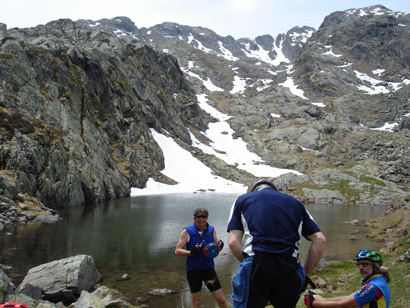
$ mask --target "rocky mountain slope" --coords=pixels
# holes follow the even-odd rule
[[[163,129],[186,143],[191,142],[187,128],[204,129],[207,124],[207,117],[197,105],[196,96],[179,67],[176,58],[164,53],[158,53],[146,45],[137,46],[102,29],[90,29],[68,20],[61,20],[32,29],[13,29],[3,32],[0,58],[1,56],[1,149],[2,182],[17,186],[16,190],[37,198],[50,207],[63,207],[81,205],[90,202],[129,196],[130,188],[143,186],[150,175],[161,177],[158,171],[164,166],[161,150],[150,135],[149,128]]]
[[[163,153],[150,134],[150,128],[170,135],[218,174],[235,181],[250,184],[256,177],[205,153],[192,145],[190,133],[205,143],[209,142],[203,133],[213,119],[199,107],[197,95],[205,95],[213,107],[231,116],[230,125],[255,153],[271,166],[293,169],[302,172],[304,176],[288,175],[275,179],[281,188],[296,195],[304,201],[345,202],[367,202],[375,204],[405,204],[409,198],[410,168],[409,142],[410,132],[410,14],[394,12],[380,5],[366,8],[334,13],[326,17],[318,30],[308,27],[296,27],[276,37],[262,35],[254,39],[223,37],[209,29],[168,23],[140,29],[127,17],[99,20],[61,20],[28,29],[7,29],[6,25],[0,26],[0,162],[2,198],[4,204],[20,204],[22,197],[34,197],[50,208],[75,206],[129,195],[130,187],[143,187],[149,177],[168,183],[174,182],[160,173],[164,166]],[[390,124],[391,130],[382,130],[386,123]]]

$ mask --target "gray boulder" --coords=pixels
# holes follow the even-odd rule
[[[111,291],[108,287],[104,286],[98,287],[98,289],[91,293],[86,291],[82,291],[80,297],[76,302],[71,305],[70,304],[70,308],[79,308],[88,307],[101,308],[105,307],[116,308],[127,308],[134,307],[124,300],[115,296],[115,292]]]
[[[410,249],[408,249],[406,253],[400,257],[400,260],[408,262],[410,262]]]
[[[100,298],[97,296],[93,294],[86,291],[82,291],[80,297],[77,302],[72,305],[71,307],[75,308],[90,307],[99,308],[103,308],[105,307],[102,303]]]
[[[0,171],[0,190],[4,191],[5,190],[9,193],[11,197],[15,198],[18,194],[20,192],[19,190],[13,182],[2,173]]]
[[[19,290],[20,294],[23,294],[35,300],[41,300],[42,298],[42,290],[40,287],[31,285],[32,284],[26,284]]]
[[[3,303],[6,295],[10,292],[11,282],[11,281],[7,276],[1,268],[0,271],[0,303]]]
[[[38,300],[34,299],[27,295],[21,293],[19,294],[7,295],[6,300],[6,302],[22,303],[31,308],[53,308],[60,307],[58,308],[67,307],[60,303],[57,305],[51,302],[46,301],[42,300]]]
[[[45,286],[44,281],[39,283],[44,289],[38,286],[34,286],[29,283],[22,284],[16,291],[11,281],[4,272],[0,268],[0,303],[7,302],[23,303],[31,308],[83,308],[87,307],[100,308],[108,307],[113,308],[129,308],[134,306],[124,300],[122,295],[115,290],[110,289],[104,285],[92,292],[81,290],[79,286],[91,285],[95,271],[93,263],[89,256],[78,256],[52,262],[44,265],[41,275],[39,268],[42,266],[36,268],[38,275],[37,279],[46,279],[50,281],[49,286]],[[61,293],[68,294],[70,289],[77,289],[79,296],[74,301],[72,296],[68,300],[66,298],[58,302],[52,302],[45,299],[42,295],[42,291],[47,288],[50,289],[62,289]],[[67,288],[63,291],[60,281],[52,279],[47,271],[56,273],[49,268],[56,268],[60,267],[60,272],[64,272],[64,267],[69,272],[73,273],[77,272],[78,274],[71,275],[67,274],[67,281],[74,279],[78,281],[82,280],[83,282],[73,283],[70,285],[67,283]],[[88,279],[78,279],[78,277],[88,277]],[[90,283],[84,283],[84,280],[88,280]],[[31,279],[35,279],[32,272]],[[54,284],[54,288],[49,287]]]
[[[299,184],[305,182],[309,180],[309,177],[305,175],[300,175],[290,172],[289,173],[283,174],[276,178],[272,180],[272,181],[280,191],[286,190],[290,190],[292,189],[292,185]]]
[[[399,126],[402,129],[410,129],[410,117],[403,117],[403,118]]]
[[[303,188],[302,191],[307,198],[311,201],[319,203],[343,204],[347,203],[347,201],[345,197],[338,191],[334,191],[326,189],[323,189],[319,190],[315,189]]]
[[[93,259],[91,256],[83,255],[76,256],[50,262],[30,269],[23,281],[17,289],[17,293],[21,292],[26,289],[28,284],[41,289],[43,294],[43,299],[56,303],[60,301],[67,302],[75,302],[82,290],[90,291],[95,284],[101,281],[101,276],[96,267]]]

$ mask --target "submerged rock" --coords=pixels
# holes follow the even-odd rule
[[[163,288],[165,289],[154,289],[150,291],[149,290],[149,294],[155,296],[159,296],[164,297],[172,295],[177,293],[178,292],[167,289]]]

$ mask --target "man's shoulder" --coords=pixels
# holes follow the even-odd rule
[[[293,197],[292,196],[280,191],[277,191],[273,189],[267,188],[257,191],[248,192],[239,196],[237,199],[237,201],[242,201],[251,198],[256,198],[259,196],[265,196],[269,195],[276,196],[280,196],[284,198],[287,198],[296,200],[298,200]]]
[[[388,287],[388,284],[386,280],[382,274],[377,274],[377,275],[372,277],[369,281],[371,283],[373,283],[377,285],[387,285]]]
[[[195,224],[192,224],[192,225],[185,227],[184,230],[186,230],[188,232],[192,232],[196,230],[196,228]]]

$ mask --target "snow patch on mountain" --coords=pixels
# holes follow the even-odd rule
[[[245,91],[246,85],[246,78],[242,78],[238,76],[235,76],[234,79],[233,84],[233,88],[230,92],[231,94],[242,93]]]
[[[336,57],[342,57],[342,55],[335,54],[332,50],[332,46],[326,46],[324,47],[328,50],[323,54],[326,55],[330,55]]]
[[[213,175],[211,169],[204,165],[190,153],[179,146],[172,138],[159,133],[151,128],[152,135],[163,151],[165,160],[165,167],[161,172],[179,183],[175,185],[169,185],[157,182],[151,178],[147,182],[146,188],[141,189],[132,187],[131,196],[173,193],[180,193],[199,192],[234,193],[242,194],[246,191],[246,187],[242,184],[227,180],[221,177]],[[208,154],[214,155],[225,161],[227,164],[234,165],[241,169],[251,173],[259,177],[276,177],[282,174],[289,173],[302,174],[294,170],[275,168],[265,164],[261,158],[256,154],[251,152],[247,149],[247,144],[240,138],[233,138],[233,131],[227,121],[231,117],[220,112],[209,104],[205,94],[197,95],[200,107],[220,121],[209,124],[209,129],[203,134],[212,141],[209,145],[202,143],[192,134],[193,145]]]
[[[233,56],[233,55],[229,50],[224,47],[222,42],[219,41],[219,49],[221,50],[222,54],[219,56],[221,56],[227,60],[232,61],[237,61],[240,59],[238,58]]]
[[[250,47],[250,43],[244,44],[246,48],[242,50],[244,51],[247,57],[255,58],[263,62],[276,66],[280,65],[282,62],[289,63],[290,63],[289,59],[287,59],[282,50],[283,40],[278,47],[275,44],[272,50],[266,50],[261,46],[259,44],[255,44],[257,45],[256,51]],[[271,53],[274,54],[276,53],[276,56],[273,60],[270,55]]]
[[[308,30],[302,33],[294,32],[289,34],[289,38],[290,37],[292,41],[292,45],[295,46],[298,42],[299,44],[303,43],[303,44],[307,42],[314,32],[314,30]]]
[[[279,85],[287,88],[291,91],[291,93],[299,97],[304,99],[308,99],[309,98],[305,97],[304,92],[303,90],[298,88],[298,86],[294,83],[294,79],[291,76],[292,71],[293,67],[291,64],[287,69],[288,77],[286,81],[282,83],[279,83]]]
[[[364,91],[368,94],[372,95],[377,94],[382,94],[380,93],[387,94],[392,91],[396,91],[405,85],[410,84],[410,79],[403,79],[402,82],[389,82],[381,80],[371,77],[364,73],[355,70],[354,72],[357,78],[361,80],[364,83],[360,85],[359,84],[358,89]]]

